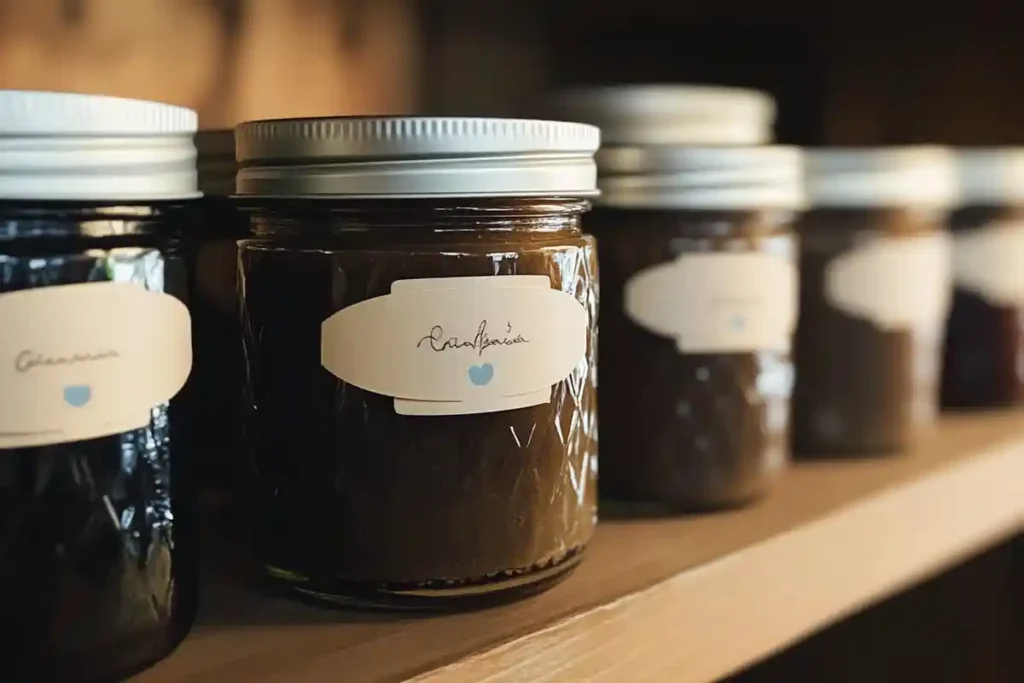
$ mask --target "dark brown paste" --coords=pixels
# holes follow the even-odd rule
[[[304,593],[340,602],[438,607],[462,597],[477,600],[504,589],[533,590],[573,567],[593,533],[596,519],[596,261],[592,239],[581,234],[577,220],[587,203],[575,200],[330,200],[261,201],[252,205],[254,236],[241,243],[240,257],[254,492],[252,503],[257,557],[270,577]],[[486,414],[420,417],[396,414],[392,397],[375,394],[342,382],[320,365],[321,322],[343,308],[387,293],[397,279],[546,274],[554,287],[574,296],[589,312],[588,354],[567,379],[556,385],[550,404]]]
[[[787,424],[791,370],[789,354],[775,350],[737,353],[680,353],[674,340],[643,329],[626,315],[623,297],[626,282],[636,273],[689,252],[752,251],[779,253],[797,258],[790,212],[645,210],[599,207],[585,219],[586,229],[597,237],[602,275],[602,309],[600,354],[601,492],[603,498],[664,504],[677,509],[710,509],[742,504],[762,495],[787,458]]]
[[[995,304],[973,291],[956,286],[946,334],[942,379],[942,405],[952,408],[973,408],[1018,405],[1024,398],[1024,372],[1020,360],[1024,351],[1024,317],[1019,306]],[[950,219],[950,227],[956,233],[981,229],[997,221],[1013,221],[1020,223],[1024,218],[1024,210],[1009,206],[965,207],[953,213]]]
[[[801,263],[800,318],[795,342],[796,376],[793,397],[792,438],[795,452],[807,456],[895,452],[908,445],[917,427],[935,417],[938,393],[938,368],[942,342],[940,335],[909,329],[883,330],[870,322],[833,307],[826,297],[825,282],[827,268],[837,258],[865,242],[886,235],[910,236],[931,233],[940,228],[939,222],[924,219],[921,212],[899,209],[818,209],[805,214],[800,223]]]

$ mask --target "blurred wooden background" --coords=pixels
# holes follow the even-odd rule
[[[197,108],[204,128],[228,126],[246,118],[375,112],[396,113],[407,111],[415,103],[417,31],[409,0],[0,0],[0,87],[101,93],[166,101]]]
[[[582,82],[640,81],[712,82],[767,88],[780,99],[779,139],[796,144],[887,144],[928,142],[954,144],[1024,144],[1024,98],[1016,76],[1024,66],[1024,44],[1019,40],[1024,4],[1010,0],[961,0],[920,10],[920,4],[885,0],[806,3],[795,0],[674,3],[661,0],[0,0],[0,88],[59,89],[161,99],[198,108],[204,127],[227,126],[248,118],[361,113],[527,114],[547,88]]]

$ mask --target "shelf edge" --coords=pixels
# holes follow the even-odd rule
[[[686,571],[652,587],[566,619],[546,628],[416,677],[411,683],[562,683],[576,680],[591,683],[619,683],[624,680],[706,683],[733,673],[1001,539],[1024,529],[1024,437],[1017,437],[905,484],[886,489],[828,515],[700,567]]]

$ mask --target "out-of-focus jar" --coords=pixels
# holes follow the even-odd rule
[[[789,349],[797,313],[797,244],[792,221],[803,200],[799,150],[783,147],[703,148],[653,147],[607,147],[598,154],[601,202],[586,220],[585,229],[597,237],[602,270],[602,308],[600,356],[601,494],[608,499],[658,503],[673,509],[704,510],[745,504],[764,494],[787,460],[787,432],[792,372]]]
[[[181,238],[188,205],[197,197],[195,171],[195,112],[170,105],[105,97],[41,92],[0,91],[0,539],[0,621],[9,627],[0,643],[0,681],[93,682],[121,680],[169,653],[187,631],[196,610],[194,490],[190,470],[186,381],[191,367],[190,317],[185,304],[187,285]]]
[[[960,192],[960,207],[949,216],[953,236],[953,304],[947,327],[942,382],[942,404],[952,408],[993,407],[1019,404],[1024,398],[1024,218],[1024,148],[980,148],[959,150],[956,159]]]
[[[202,489],[220,494],[238,493],[247,470],[243,465],[243,389],[245,382],[245,368],[236,284],[238,254],[236,241],[248,236],[248,215],[239,210],[233,199],[236,170],[233,130],[209,130],[195,136],[198,155],[198,184],[204,196],[195,204],[196,214],[189,231],[190,306],[193,320],[194,362],[192,381],[194,388],[197,481]]]
[[[765,93],[735,88],[679,85],[620,85],[559,92],[550,102],[555,111],[602,127],[603,146],[597,157],[602,194],[594,211],[584,219],[584,229],[597,237],[602,271],[602,309],[600,354],[601,496],[628,514],[652,504],[654,510],[704,510],[745,504],[763,494],[787,460],[788,405],[792,379],[789,351],[797,310],[796,240],[791,221],[803,202],[800,153],[792,148],[751,146],[770,141],[775,102]]]
[[[256,475],[256,552],[264,573],[283,588],[327,602],[401,608],[460,608],[516,597],[543,589],[576,565],[594,531],[596,516],[596,261],[592,239],[582,234],[579,221],[597,187],[593,154],[600,142],[598,129],[580,124],[524,120],[402,117],[321,119],[251,122],[237,128],[238,192],[252,219],[253,236],[240,243],[243,318]]]
[[[956,198],[956,182],[950,153],[938,147],[866,149],[831,149],[807,152],[807,189],[811,210],[801,219],[801,314],[795,343],[796,375],[793,402],[793,443],[796,453],[811,456],[892,452],[905,448],[919,428],[932,424],[937,414],[943,333],[950,300],[950,239],[943,219]]]

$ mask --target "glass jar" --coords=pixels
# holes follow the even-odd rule
[[[787,460],[788,403],[792,380],[789,347],[796,316],[796,240],[791,221],[802,200],[799,150],[781,147],[695,148],[661,146],[604,148],[598,156],[602,197],[585,228],[597,237],[602,270],[601,383],[600,419],[602,426],[601,495],[608,499],[680,510],[708,510],[745,504],[763,495]]]
[[[197,581],[193,487],[188,466],[189,433],[186,382],[192,362],[186,276],[180,240],[188,202],[196,195],[193,140],[195,112],[162,104],[81,95],[0,91],[0,533],[0,621],[12,627],[0,643],[0,679],[7,681],[118,681],[168,654],[188,630],[196,609]]]
[[[233,199],[236,169],[233,130],[200,131],[196,138],[198,157],[198,183],[203,196],[195,205],[196,213],[189,235],[190,306],[193,320],[194,360],[193,371],[197,481],[202,489],[215,495],[212,503],[219,502],[242,488],[246,469],[243,463],[243,389],[245,382],[245,363],[242,348],[238,298],[236,294],[237,266],[237,241],[249,235],[248,215],[239,210]]]
[[[276,585],[326,603],[405,608],[445,609],[484,604],[540,591],[576,565],[594,531],[597,423],[595,414],[596,264],[592,240],[580,232],[579,219],[595,190],[596,129],[578,124],[496,119],[342,118],[248,123],[238,127],[239,193],[252,216],[253,237],[240,243],[242,302],[256,477],[255,548],[261,570]]]
[[[795,342],[796,372],[793,411],[794,451],[807,456],[883,453],[905,449],[919,428],[932,424],[937,414],[942,341],[950,294],[950,240],[944,224],[945,213],[957,195],[950,155],[939,148],[832,150],[807,152],[808,197],[813,208],[801,219],[801,315]]]
[[[942,378],[942,405],[953,408],[999,407],[1019,404],[1024,398],[1024,240],[1024,149],[1016,148],[965,149],[958,153],[956,162],[960,186],[960,207],[950,215],[950,225],[953,235],[953,303],[947,327]]]

